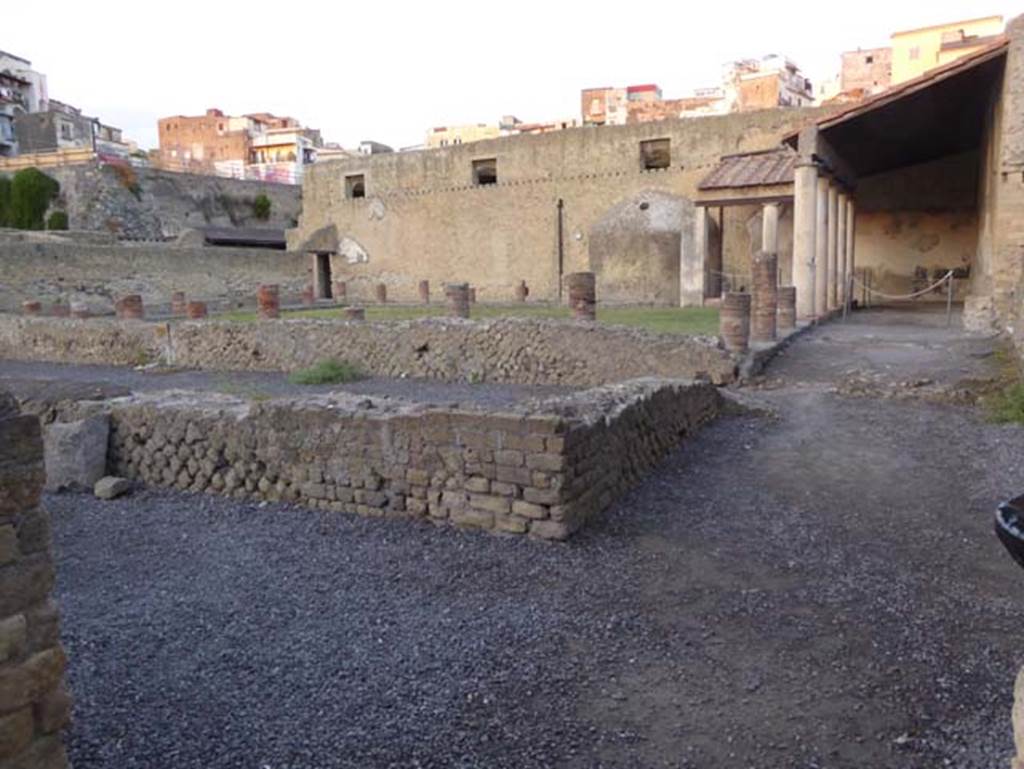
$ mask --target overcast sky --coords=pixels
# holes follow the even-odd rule
[[[495,122],[505,113],[530,122],[578,115],[581,87],[657,82],[667,98],[685,95],[695,87],[718,85],[723,62],[775,52],[791,57],[815,83],[836,73],[840,51],[885,45],[891,31],[1001,12],[1007,19],[1024,11],[1024,0],[863,0],[844,4],[813,0],[656,3],[538,0],[489,3],[448,0],[442,3],[403,3],[387,0],[353,3],[280,3],[182,0],[164,5],[106,0],[102,4],[58,1],[46,3],[6,3],[0,33],[0,49],[28,59],[48,77],[49,94],[119,127],[146,149],[157,144],[156,119],[163,115],[198,114],[213,106],[232,114],[263,111],[291,115],[347,147],[369,138],[399,147],[421,143],[430,126],[468,122]]]

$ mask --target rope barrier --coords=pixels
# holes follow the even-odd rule
[[[870,293],[886,299],[895,300],[913,299],[924,295],[933,291],[944,283],[952,280],[954,274],[954,270],[949,270],[942,278],[935,283],[919,291],[910,294],[902,295],[892,295],[879,291],[868,286],[854,276],[852,281]]]

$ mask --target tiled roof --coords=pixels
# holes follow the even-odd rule
[[[796,153],[787,147],[772,150],[723,156],[717,165],[698,185],[698,190],[714,190],[769,185],[787,184],[793,182]]]

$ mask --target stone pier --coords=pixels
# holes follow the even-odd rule
[[[266,284],[260,286],[257,293],[258,315],[260,319],[275,319],[280,316],[279,293],[279,287],[275,284]]]
[[[777,334],[778,290],[778,262],[777,255],[773,253],[760,252],[754,256],[752,264],[752,276],[753,286],[750,337],[752,341],[765,342],[775,341]]]
[[[725,347],[728,351],[736,353],[745,353],[749,347],[751,304],[751,295],[743,292],[727,292],[722,298],[720,309],[720,334]]]
[[[445,285],[445,293],[448,311],[448,315],[452,317],[465,318],[470,318],[470,297],[469,299],[470,288],[467,283],[459,283]]]
[[[596,317],[596,275],[592,272],[577,272],[566,275],[569,305],[571,309],[573,318],[579,320],[594,321]]]

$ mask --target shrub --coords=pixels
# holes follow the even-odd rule
[[[139,183],[137,174],[131,165],[118,163],[111,166],[118,180],[122,186],[133,194],[137,199],[141,199],[141,187]]]
[[[289,377],[289,381],[294,384],[307,385],[336,384],[355,381],[364,378],[363,372],[356,366],[346,361],[329,359],[320,361],[311,367],[293,372]]]
[[[269,219],[271,211],[272,205],[271,201],[266,194],[260,192],[254,199],[252,205],[253,211],[256,218],[265,221]]]
[[[19,171],[15,174],[11,184],[10,225],[20,229],[33,230],[42,230],[44,226],[44,217],[50,202],[59,195],[60,187],[58,182],[32,166]]]
[[[11,215],[10,211],[11,203],[11,179],[6,176],[0,176],[0,227],[6,227],[11,226]]]
[[[67,230],[69,225],[67,213],[60,210],[55,210],[50,213],[46,222],[46,228],[49,230]]]

